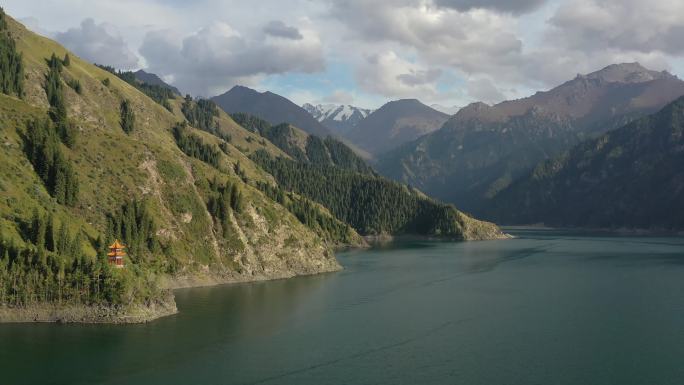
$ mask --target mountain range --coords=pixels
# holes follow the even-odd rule
[[[415,99],[405,99],[389,102],[371,113],[343,135],[348,140],[355,145],[375,156],[411,141],[421,136],[434,131],[441,127],[447,120],[449,116],[430,107]]]
[[[546,92],[539,92],[527,98],[503,102],[493,106],[482,103],[474,103],[461,109],[438,130],[381,156],[376,166],[379,172],[392,178],[411,184],[432,195],[455,204],[477,214],[484,213],[492,198],[520,178],[524,177],[540,162],[555,157],[579,143],[597,136],[658,110],[684,93],[684,82],[669,73],[648,70],[636,62],[609,66],[589,75],[582,75]]]

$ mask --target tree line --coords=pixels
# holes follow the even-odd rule
[[[97,66],[102,69],[111,73],[137,89],[168,110],[172,112],[173,109],[168,99],[175,99],[176,95],[173,90],[167,87],[142,82],[136,78],[135,73],[131,71],[118,71],[113,67],[105,65],[95,64]]]
[[[62,142],[69,147],[73,147],[76,144],[77,130],[68,120],[67,115],[66,103],[64,95],[64,89],[61,77],[64,61],[60,59],[53,53],[47,61],[48,67],[48,71],[45,77],[45,83],[44,88],[50,107],[48,114],[53,122]]]
[[[219,123],[214,118],[219,116],[218,106],[213,101],[205,99],[199,99],[194,101],[190,95],[186,95],[183,103],[181,109],[185,117],[192,126],[213,134],[216,134],[219,130]]]
[[[220,151],[216,149],[216,146],[204,143],[201,138],[189,132],[186,122],[176,124],[173,128],[173,135],[179,148],[187,155],[203,161],[217,168],[219,167]]]
[[[116,276],[103,258],[92,259],[82,252],[83,233],[79,230],[75,235],[71,234],[64,222],[57,226],[53,215],[41,215],[36,211],[29,223],[24,226],[24,244],[8,241],[0,233],[0,304],[15,306],[23,306],[41,303],[69,303],[90,304],[101,303],[106,304],[121,303],[125,291],[124,280]]]
[[[15,41],[12,37],[8,27],[8,21],[4,9],[0,8],[0,91],[5,94],[10,95],[15,95],[21,98],[24,94],[24,70],[22,56],[17,50]]]

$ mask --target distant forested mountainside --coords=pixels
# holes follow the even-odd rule
[[[252,159],[273,175],[281,188],[309,198],[328,208],[334,216],[349,224],[362,235],[401,234],[412,234],[432,236],[441,236],[464,240],[497,238],[503,236],[495,225],[473,219],[457,210],[453,206],[436,202],[414,189],[372,174],[365,174],[329,165],[301,162],[280,157],[275,158],[262,151],[252,154]]]
[[[461,109],[439,129],[382,156],[374,166],[381,174],[414,186],[437,198],[454,204],[477,215],[484,214],[492,199],[503,190],[520,178],[525,176],[540,162],[554,157],[585,140],[594,138],[609,130],[617,128],[639,117],[655,112],[684,93],[684,82],[667,72],[650,71],[636,62],[609,66],[599,71],[578,77],[546,92],[539,92],[527,98],[503,102],[493,106],[478,102]]]
[[[235,113],[230,116],[239,124],[247,129],[259,134],[277,146],[294,159],[319,165],[335,166],[339,168],[365,173],[373,173],[372,168],[352,150],[340,141],[332,137],[322,139],[317,136],[308,134],[298,128],[286,123],[273,126],[266,121],[255,116],[243,113]]]
[[[291,159],[280,156],[274,156],[265,151],[256,151],[250,158],[275,177],[280,191],[274,193],[269,186],[260,186],[264,191],[281,196],[287,192],[292,192],[315,201],[328,209],[339,220],[350,225],[362,235],[398,234],[412,234],[450,237],[460,239],[496,238],[502,235],[495,225],[475,220],[460,212],[452,206],[434,201],[418,191],[376,175],[368,165],[343,143],[332,138],[320,139],[286,123],[274,126],[263,120],[249,114],[240,113],[232,115],[233,119],[247,129],[259,133],[283,150]]]
[[[509,224],[521,224],[542,223],[554,226],[572,226],[601,228],[674,229],[684,229],[684,111],[684,98],[680,98],[653,115],[639,119],[621,128],[609,132],[596,139],[579,144],[563,155],[540,164],[531,174],[514,183],[495,198],[488,210],[488,216]]]

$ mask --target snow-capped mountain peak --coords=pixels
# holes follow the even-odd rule
[[[349,105],[325,104],[319,104],[315,105],[308,103],[301,106],[316,119],[329,128],[339,131],[344,131],[353,127],[368,116],[373,111],[369,109],[365,109]]]

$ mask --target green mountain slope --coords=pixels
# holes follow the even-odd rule
[[[610,132],[596,139],[578,145],[562,156],[539,165],[531,175],[512,185],[495,198],[488,214],[506,223],[517,224],[543,223],[555,226],[572,226],[606,228],[684,229],[684,218],[681,214],[684,207],[684,98],[680,98],[655,114],[635,121],[622,128]]]
[[[49,57],[64,58],[68,51],[51,40],[35,35],[7,16],[8,31],[22,56],[25,76],[22,97],[0,95],[1,145],[0,256],[0,320],[36,318],[97,321],[140,321],[174,311],[173,301],[163,290],[169,287],[207,283],[287,277],[339,269],[323,230],[303,224],[295,215],[252,185],[258,183],[273,183],[273,178],[243,154],[259,149],[285,155],[272,144],[251,142],[258,136],[240,127],[224,114],[213,117],[225,139],[187,125],[185,132],[187,141],[196,147],[181,151],[172,127],[185,119],[179,98],[170,101],[172,113],[114,74],[85,62],[72,53],[55,74],[66,116],[44,124],[50,134],[40,141],[36,151],[27,151],[28,130],[48,119],[49,102],[46,93]],[[41,169],[60,171],[62,163],[72,171],[78,188],[74,202],[62,205],[51,183],[61,187],[63,178],[36,174]],[[114,270],[104,263],[104,246],[118,236],[130,245],[127,268]],[[56,133],[59,125],[67,127],[73,140],[66,146]],[[122,128],[124,103],[133,129],[127,134]],[[51,239],[64,235],[71,247],[55,247]],[[56,159],[55,151],[59,153],[59,164],[51,160],[46,167],[41,159]],[[239,196],[239,204],[234,206],[225,201]]]
[[[363,173],[373,173],[372,168],[348,146],[342,142],[332,137],[321,138],[317,136],[308,134],[302,130],[287,123],[283,123],[275,126],[255,116],[243,113],[236,113],[231,115],[238,123],[249,130],[262,136],[278,147],[291,158],[302,162],[325,166],[330,166]],[[269,155],[280,156],[276,152],[269,151]]]
[[[185,286],[289,277],[341,269],[332,252],[333,247],[365,245],[350,217],[342,215],[332,201],[322,200],[292,187],[261,159],[272,159],[328,167],[331,174],[343,171],[357,179],[376,178],[369,167],[340,141],[316,138],[288,125],[246,129],[210,101],[178,96],[141,83],[129,73],[89,64],[50,40],[32,33],[3,13],[0,18],[0,72],[3,88],[0,97],[0,193],[0,321],[53,320],[97,322],[142,322],[176,311],[170,288]],[[498,227],[470,219],[449,208],[446,217],[421,214],[427,228],[437,221],[442,224],[426,233],[465,239],[500,238]],[[117,238],[128,246],[123,270],[107,264],[107,246]],[[420,200],[422,206],[437,206],[417,192],[395,193],[406,188],[392,185],[390,195]],[[415,232],[416,226],[375,227],[368,233]],[[364,218],[384,224],[394,212],[387,207]],[[369,190],[371,201],[382,201],[383,188]]]
[[[309,198],[327,208],[339,220],[350,225],[359,233],[365,235],[387,235],[410,234],[447,237],[463,240],[490,239],[504,237],[495,225],[475,220],[460,212],[450,205],[441,204],[427,197],[419,191],[378,176],[364,161],[342,142],[332,138],[320,139],[286,123],[274,126],[257,117],[242,113],[231,115],[243,126],[269,139],[286,153],[286,157],[264,150],[255,151],[251,156],[254,161],[274,176],[278,184],[276,193],[269,188],[260,188],[277,196],[289,192]]]

